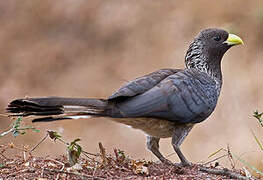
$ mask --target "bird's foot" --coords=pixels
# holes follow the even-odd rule
[[[172,165],[180,167],[188,167],[194,165],[192,163],[186,160],[184,161],[179,162],[181,163],[174,163],[169,160],[165,158],[161,158],[163,159],[160,159],[162,163],[169,165]]]
[[[173,164],[170,160],[166,159],[165,159],[161,161],[163,163],[169,165],[173,165]]]
[[[183,167],[187,167],[192,166],[192,163],[188,161],[181,161],[181,163],[179,165]]]
[[[173,165],[180,168],[185,167],[189,167],[193,165],[193,164],[187,161],[187,162],[173,163]]]

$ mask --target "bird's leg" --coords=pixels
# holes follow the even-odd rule
[[[167,163],[171,164],[171,162],[162,155],[159,150],[159,142],[160,138],[155,137],[151,136],[147,136],[147,146],[148,150],[149,150],[163,163]]]
[[[190,131],[192,129],[193,125],[181,125],[177,127],[176,128],[173,134],[172,139],[172,144],[174,149],[178,156],[181,161],[181,163],[180,164],[184,166],[188,166],[192,164],[187,160],[183,154],[180,149],[180,145],[181,145],[183,141]]]

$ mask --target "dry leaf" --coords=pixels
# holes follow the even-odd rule
[[[132,168],[134,173],[137,174],[149,175],[149,170],[147,166],[145,166],[149,164],[148,163],[144,161],[133,161],[131,162]]]

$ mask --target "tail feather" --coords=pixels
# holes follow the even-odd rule
[[[30,115],[39,116],[44,116],[40,118],[36,118],[33,122],[44,121],[52,121],[65,119],[69,119],[86,118],[92,116],[106,116],[105,111],[107,108],[108,104],[107,100],[100,99],[80,98],[73,98],[51,97],[47,97],[45,98],[33,98],[17,99],[9,103],[8,107],[6,109],[10,116],[32,116]]]
[[[41,118],[36,118],[31,121],[34,122],[49,122],[61,120],[72,119],[74,118],[63,117],[59,118],[61,117],[56,117],[49,116]]]

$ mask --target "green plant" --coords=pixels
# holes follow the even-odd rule
[[[19,135],[24,135],[26,132],[26,130],[32,130],[36,132],[37,132],[41,131],[31,126],[21,126],[22,119],[23,118],[19,117],[14,121],[16,122],[12,123],[12,127],[7,131],[3,132],[0,134],[0,138],[10,133],[12,133],[14,137],[17,137]]]

